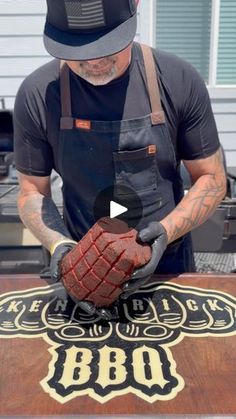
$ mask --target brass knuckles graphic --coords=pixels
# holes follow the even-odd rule
[[[142,291],[134,293],[120,308],[124,315],[124,322],[116,324],[116,332],[121,339],[135,341],[142,340],[154,340],[160,343],[174,341],[181,331],[187,334],[228,334],[235,329],[235,323],[236,301],[228,295],[220,292],[181,286],[174,284],[162,283],[158,285],[153,283],[143,287]],[[100,324],[100,316],[88,316],[78,308],[68,297],[64,288],[60,283],[53,286],[35,288],[31,290],[14,292],[3,295],[0,304],[0,335],[5,336],[10,335],[25,336],[39,336],[46,332],[55,341],[78,341],[105,340],[112,334],[112,323]]]
[[[48,333],[53,340],[65,341],[69,341],[80,340],[78,341],[105,340],[112,334],[112,324],[107,324],[105,328],[97,324],[100,320],[100,316],[94,315],[95,316],[88,315],[81,310],[69,299],[64,287],[60,284],[37,288],[30,290],[10,293],[3,295],[0,301],[0,336],[12,335],[23,336],[40,336],[44,333]]]
[[[138,298],[139,293],[135,293],[126,301],[128,302],[123,304],[124,314],[129,323],[118,323],[116,326],[116,332],[119,337],[127,341],[158,341],[158,343],[162,343],[175,340],[179,334],[179,330],[173,330],[165,325],[159,323],[156,314],[156,308],[151,298],[147,297]]]
[[[190,335],[195,334],[201,335],[208,334],[228,334],[235,330],[236,310],[236,301],[228,295],[221,292],[181,286],[163,283],[159,285],[153,283],[143,287],[142,291],[137,292],[131,296],[124,305],[124,313],[129,323],[125,324],[119,323],[116,327],[116,332],[120,338],[131,341],[138,340],[155,340],[161,343],[172,340],[178,336],[179,332],[183,332]],[[155,298],[150,297],[155,294]]]
[[[100,322],[101,318],[85,315],[69,298],[61,284],[8,293],[0,297],[0,337],[42,337],[52,346],[49,351],[52,355],[48,375],[40,382],[45,391],[62,404],[78,396],[87,395],[102,403],[122,394],[132,393],[150,403],[159,400],[168,400],[173,398],[184,388],[184,381],[176,371],[176,365],[170,350],[170,346],[176,344],[186,335],[198,336],[205,335],[235,335],[236,331],[235,320],[236,300],[233,296],[220,292],[188,287],[170,283],[157,283],[143,287],[142,291],[134,293],[120,308],[121,322],[116,325],[117,335],[121,338],[118,342],[112,324]]]

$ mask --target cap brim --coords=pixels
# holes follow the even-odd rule
[[[94,33],[86,34],[83,33],[79,34],[70,33],[59,30],[53,26],[48,22],[46,22],[44,30],[44,44],[47,51],[54,57],[65,60],[90,60],[107,56],[112,55],[121,51],[127,47],[133,40],[135,36],[137,28],[137,15],[136,13],[130,18],[114,29],[105,30]]]

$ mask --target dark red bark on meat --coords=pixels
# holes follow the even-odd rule
[[[123,221],[116,219],[112,219],[105,217],[100,220],[95,224],[75,247],[63,258],[62,265],[62,281],[66,289],[73,299],[78,300],[87,300],[92,302],[98,307],[109,306],[116,300],[122,292],[122,284],[130,279],[130,277],[135,269],[145,264],[150,260],[151,254],[151,249],[149,245],[145,244],[141,244],[136,241],[137,235],[137,231],[128,227]]]

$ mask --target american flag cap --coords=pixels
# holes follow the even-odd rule
[[[84,60],[93,59],[114,54],[122,50],[132,42],[135,36],[137,25],[137,9],[136,0],[47,0],[47,15],[44,33],[44,43],[47,50],[50,54],[60,59],[75,60]]]

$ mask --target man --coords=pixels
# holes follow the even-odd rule
[[[51,266],[52,277],[60,279],[60,265],[64,254],[80,240],[96,221],[94,215],[94,203],[98,194],[112,184],[131,188],[139,195],[143,208],[143,216],[138,225],[139,240],[152,244],[152,257],[150,263],[134,273],[130,282],[124,288],[127,295],[142,285],[153,272],[176,273],[195,270],[189,232],[202,223],[211,215],[225,195],[226,181],[219,146],[219,141],[207,91],[204,82],[190,65],[173,55],[143,47],[133,41],[136,32],[137,10],[138,0],[121,0],[112,2],[108,0],[47,0],[48,11],[44,34],[45,47],[51,55],[57,58],[37,70],[25,79],[17,95],[14,114],[15,160],[19,175],[20,191],[18,206],[21,219],[52,255]],[[56,169],[63,179],[64,219],[62,220],[51,198],[50,185],[51,169]],[[184,197],[180,170],[182,159],[194,184]],[[95,310],[92,306],[84,306],[85,310]]]

